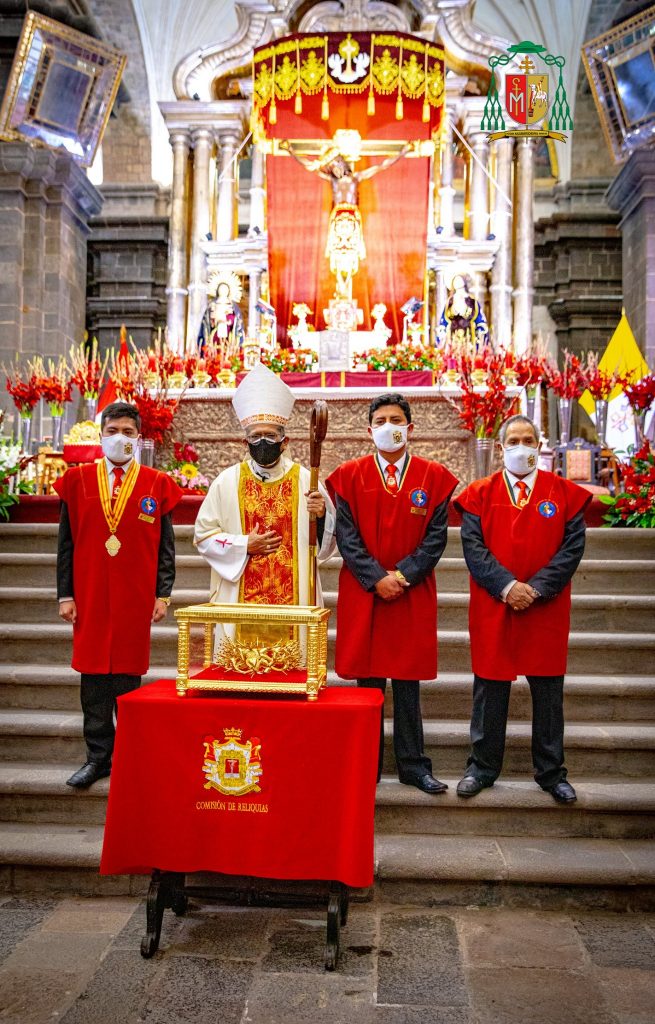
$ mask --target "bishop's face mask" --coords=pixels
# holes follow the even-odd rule
[[[263,467],[268,467],[274,465],[281,458],[283,439],[273,440],[265,437],[254,441],[248,441],[248,446],[251,457],[257,464]]]
[[[407,444],[407,440],[408,424],[394,424],[388,422],[380,426],[373,427],[371,431],[373,441],[377,449],[382,452],[394,452],[399,450]]]
[[[529,474],[537,468],[538,452],[537,448],[521,444],[503,448],[504,467],[510,472],[519,477],[525,476]]]
[[[101,444],[104,456],[117,465],[128,461],[133,458],[136,453],[137,443],[137,439],[120,433],[101,437]]]

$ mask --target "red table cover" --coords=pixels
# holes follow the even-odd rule
[[[333,880],[354,887],[366,887],[373,882],[374,814],[379,731],[382,697],[378,691],[336,687],[323,690],[315,703],[295,697],[253,698],[247,695],[209,696],[190,691],[184,698],[177,697],[173,680],[161,680],[119,698],[118,723],[100,874],[149,874],[153,868],[188,873],[202,871],[280,879]],[[240,743],[256,746],[261,772],[256,779],[259,789],[240,796],[226,796],[210,784],[204,766],[214,738],[222,744],[225,730],[241,730]]]

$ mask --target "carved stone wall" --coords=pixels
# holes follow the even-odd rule
[[[212,478],[223,469],[244,457],[243,432],[232,409],[230,392],[203,392],[196,396],[189,392],[183,400],[175,418],[174,440],[191,442],[198,448],[201,471]],[[411,405],[415,430],[410,448],[414,454],[444,463],[464,485],[473,478],[473,442],[470,434],[460,428],[456,412],[445,398],[437,393],[412,394],[409,390],[404,392]],[[362,456],[373,449],[367,434],[369,404],[373,396],[359,394],[352,397],[341,391],[332,396],[321,393],[327,399],[329,408],[328,434],[323,446],[321,473],[323,479],[343,461]],[[289,454],[294,460],[309,465],[309,429],[311,410],[317,395],[298,397],[287,432],[290,439]]]

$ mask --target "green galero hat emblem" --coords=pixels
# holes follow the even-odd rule
[[[488,62],[492,73],[480,129],[492,133],[490,139],[505,137],[549,137],[565,142],[566,138],[561,132],[573,130],[573,123],[563,81],[563,70],[565,58],[548,53],[545,46],[527,40],[508,47],[505,53],[492,55]],[[557,66],[559,73],[554,99],[551,106],[549,98],[549,75],[547,67]],[[504,110],[499,98],[497,68],[511,65],[511,70],[505,73]],[[507,129],[505,119],[505,114],[519,127]],[[541,61],[547,69],[537,67],[537,61]]]

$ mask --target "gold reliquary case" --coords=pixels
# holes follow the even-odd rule
[[[327,654],[329,609],[291,605],[227,604],[208,603],[179,609],[174,612],[178,623],[178,669],[176,683],[178,696],[184,696],[188,690],[239,692],[274,694],[304,694],[310,700],[315,700],[327,679]]]

